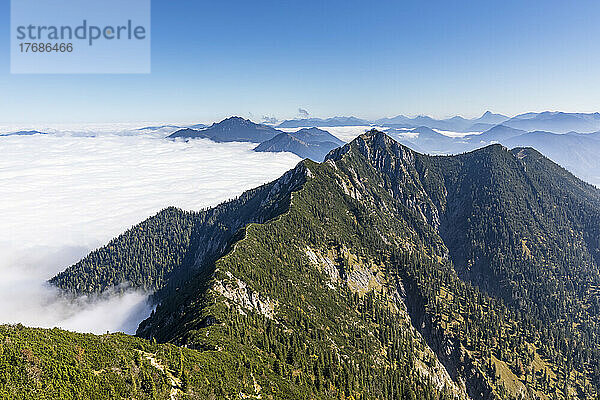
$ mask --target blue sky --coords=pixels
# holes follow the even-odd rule
[[[9,1],[0,0],[2,20],[0,26],[0,101],[0,123],[165,121],[170,122],[212,121],[233,114],[260,120],[265,115],[280,118],[296,117],[299,106],[315,116],[352,115],[368,118],[406,114],[427,114],[439,117],[454,115],[475,116],[488,109],[509,114],[527,111],[556,110],[590,112],[600,111],[600,46],[599,1],[456,1],[280,1],[195,1],[153,0],[152,5],[152,73],[147,75],[11,75],[9,55]]]

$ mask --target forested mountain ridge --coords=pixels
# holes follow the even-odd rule
[[[39,329],[20,326],[0,325],[0,398],[13,400],[48,399],[133,399],[146,400],[169,399],[196,399],[200,400],[243,397],[250,398],[273,393],[272,399],[306,398],[296,385],[270,370],[257,371],[243,354],[245,349],[241,348],[236,352],[202,352],[168,344],[160,344],[137,337],[121,334],[94,335],[68,332],[58,329]]]
[[[383,152],[369,153],[371,164],[376,165],[390,177],[390,188],[405,204],[418,210],[424,221],[436,228],[448,249],[450,259],[461,277],[475,284],[487,292],[502,298],[516,309],[536,317],[563,333],[565,322],[582,327],[581,331],[574,333],[597,344],[599,340],[598,323],[599,312],[597,290],[600,284],[600,191],[578,179],[534,150],[517,148],[510,151],[498,144],[463,155],[431,157],[408,151],[400,146],[392,145],[386,147],[400,149],[393,157]],[[409,160],[400,168],[385,167],[395,159]],[[581,355],[588,362],[595,363],[596,349],[592,349],[594,356],[585,350]],[[406,195],[412,186],[414,194]],[[403,182],[399,187],[395,187],[396,182]]]
[[[155,313],[140,325],[139,336],[185,345],[204,355],[218,354],[235,359],[245,359],[244,365],[267,381],[276,399],[278,391],[273,375],[290,385],[293,394],[283,398],[462,398],[595,398],[599,386],[598,343],[598,192],[531,149],[508,150],[498,145],[454,157],[434,157],[418,154],[375,130],[330,153],[322,165],[305,160],[299,165],[301,184],[288,186],[272,184],[268,193],[290,201],[275,201],[277,212],[229,228],[225,248],[178,279],[175,290],[164,289]],[[190,239],[191,255],[206,247],[207,236],[197,241]],[[236,385],[218,388],[222,398],[236,398]],[[246,203],[249,214],[262,215],[263,202]],[[197,223],[191,232],[209,224]],[[127,262],[117,267],[127,271]]]
[[[109,289],[123,290],[130,286],[155,291],[166,290],[167,283],[174,285],[203,268],[205,264],[221,256],[238,230],[250,223],[262,223],[278,215],[287,209],[292,191],[302,185],[306,178],[304,166],[300,163],[296,168],[286,173],[279,179],[246,192],[237,198],[223,203],[216,207],[196,212],[185,211],[172,207],[163,210],[127,231],[110,242],[105,246],[93,251],[82,260],[50,279],[50,283],[68,292],[76,294],[97,294]]]
[[[449,250],[450,257],[458,271],[469,275],[469,279],[488,291],[493,285],[513,280],[517,276],[506,276],[507,269],[516,268],[513,274],[524,274],[523,267],[528,266],[532,273],[558,273],[551,278],[560,281],[578,281],[580,286],[586,281],[593,285],[600,282],[598,271],[600,212],[600,190],[579,180],[534,150],[517,148],[510,151],[498,144],[462,155],[429,157],[411,151],[401,146],[391,145],[399,149],[397,154],[371,153],[368,147],[364,152],[369,155],[371,164],[375,165],[389,177],[388,188],[408,206],[416,209],[425,217],[424,221],[437,229]],[[540,276],[521,279],[523,284],[537,282]],[[496,294],[505,293],[507,302],[515,293],[498,290]],[[538,307],[545,307],[546,297],[539,299]],[[395,158],[408,161],[394,166]],[[547,270],[548,265],[564,271]],[[561,252],[571,246],[574,252]]]
[[[130,286],[147,290],[156,290],[165,284],[170,273],[181,266],[188,253],[192,231],[199,218],[199,213],[185,211],[172,207],[163,210],[110,241],[106,246],[95,250],[78,262],[52,278],[49,282],[67,292],[75,294],[97,294],[109,289],[125,290]]]

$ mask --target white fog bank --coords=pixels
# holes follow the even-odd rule
[[[105,134],[94,137],[48,135],[0,137],[0,305],[0,323],[22,323],[29,326],[58,327],[83,332],[104,333],[111,330],[134,333],[140,321],[147,317],[151,310],[146,301],[147,293],[131,291],[123,295],[107,294],[98,299],[80,298],[74,301],[61,297],[57,290],[48,286],[45,281],[78,260],[91,250],[103,244],[129,227],[168,206],[175,206],[191,210],[215,205],[248,189],[277,178],[301,160],[291,153],[257,153],[250,150],[256,145],[247,143],[216,143],[206,140],[184,142],[167,140],[156,134],[126,136]]]

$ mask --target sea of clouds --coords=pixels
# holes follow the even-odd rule
[[[84,332],[100,333],[115,331],[134,333],[140,321],[147,317],[151,310],[146,293],[131,291],[121,295],[108,293],[98,298],[67,299],[45,283],[48,279],[131,226],[170,205],[193,210],[217,204],[256,186],[277,178],[301,160],[291,153],[259,153],[251,151],[255,144],[245,143],[215,143],[208,140],[173,141],[163,138],[174,129],[168,128],[145,131],[89,127],[84,129],[56,130],[48,135],[0,137],[0,302],[0,323],[22,323],[29,326],[55,327]]]

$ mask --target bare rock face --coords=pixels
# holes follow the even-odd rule
[[[213,288],[216,292],[225,297],[227,305],[235,307],[241,314],[245,315],[249,311],[255,311],[272,320],[275,318],[276,307],[276,303],[265,296],[261,295],[249,288],[247,284],[234,276],[230,271],[225,272],[226,277],[216,282]]]

